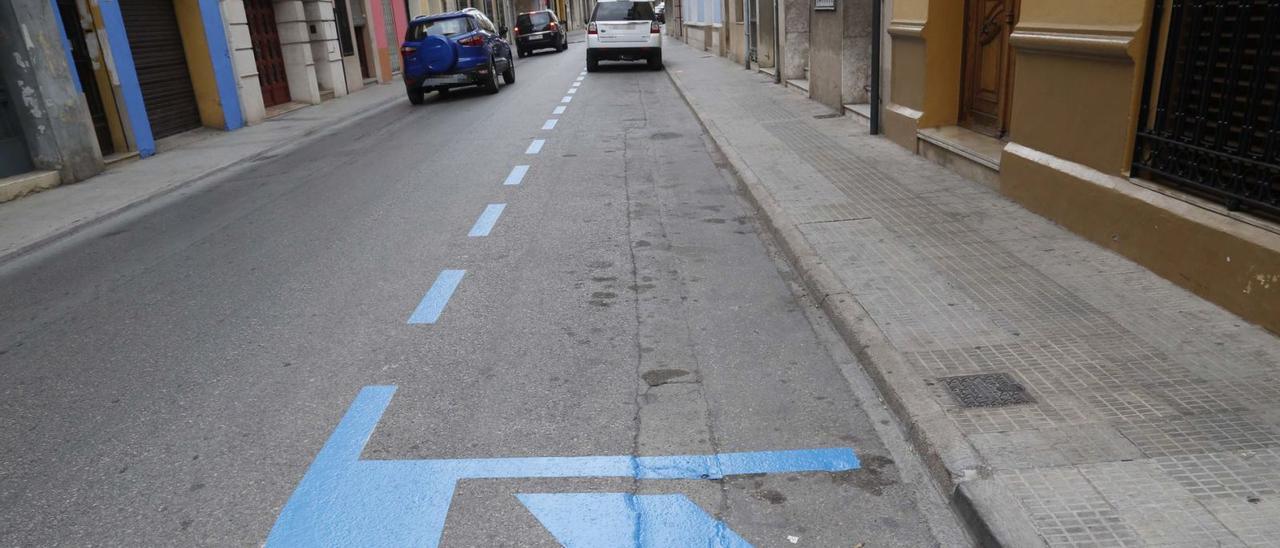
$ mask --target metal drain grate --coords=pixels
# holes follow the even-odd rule
[[[1012,377],[1005,373],[982,374],[948,377],[940,379],[957,402],[964,408],[999,407],[1034,402],[1029,393]]]

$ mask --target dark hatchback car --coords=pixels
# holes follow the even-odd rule
[[[537,49],[546,49],[553,48],[558,52],[567,50],[567,36],[564,26],[551,10],[542,10],[533,12],[522,13],[518,15],[516,26],[513,30],[516,41],[517,50],[519,57],[525,57]]]

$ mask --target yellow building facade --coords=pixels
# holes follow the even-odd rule
[[[1267,2],[1240,0],[1223,2],[1150,0],[894,0],[888,27],[891,55],[889,93],[883,109],[883,132],[893,141],[996,188],[1015,201],[1077,233],[1274,332],[1280,332],[1280,145],[1276,123],[1280,82],[1280,18]]]

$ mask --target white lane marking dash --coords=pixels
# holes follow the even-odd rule
[[[565,96],[561,98],[561,103],[570,103],[573,98],[572,96]]]
[[[512,170],[505,180],[503,184],[509,186],[520,184],[527,173],[529,169],[529,165],[516,165]]]
[[[438,276],[409,319],[408,324],[432,324],[436,323],[457,287],[465,274],[466,270],[444,270]]]
[[[531,155],[539,153],[543,146],[546,140],[540,139],[534,139],[531,143],[527,149],[525,154]]]
[[[566,107],[562,105],[557,107],[553,110],[553,114],[559,115],[564,113],[566,111]]]
[[[554,129],[559,119],[547,119],[542,127],[543,130],[549,130]]]
[[[585,76],[579,75],[581,76],[577,77],[576,81],[580,82],[584,80],[585,78]]]
[[[498,203],[496,204],[488,204],[473,226],[468,235],[470,237],[483,237],[489,235],[505,208],[506,203]]]
[[[582,84],[579,82],[574,82],[571,87],[576,88],[577,88]]]
[[[568,94],[575,94],[578,89],[579,88],[572,88],[567,91]]]

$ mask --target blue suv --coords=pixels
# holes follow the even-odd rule
[[[454,87],[477,85],[492,93],[499,92],[498,75],[501,71],[503,81],[508,85],[515,83],[515,66],[510,45],[502,36],[508,31],[504,28],[499,29],[481,12],[472,7],[458,11],[419,17],[410,22],[401,51],[404,63],[403,78],[410,102],[415,105],[423,103],[425,93],[431,91],[443,93]]]

